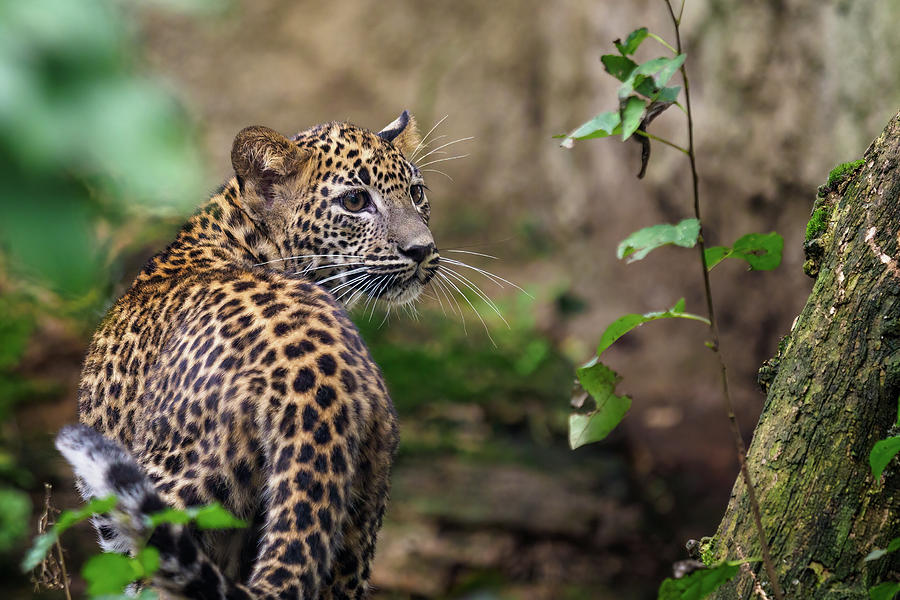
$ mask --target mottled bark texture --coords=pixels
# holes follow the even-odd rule
[[[766,403],[749,450],[748,460],[775,566],[787,598],[842,599],[868,598],[867,588],[887,579],[896,580],[900,569],[900,552],[865,564],[862,557],[900,534],[900,467],[896,458],[879,482],[873,479],[867,459],[874,443],[897,431],[892,429],[897,414],[900,389],[900,263],[900,113],[866,151],[863,163],[819,189],[817,225],[815,216],[809,232],[807,273],[816,274],[816,282],[806,305],[776,355],[760,372],[761,385],[768,390]],[[705,555],[721,559],[760,556],[744,483],[738,476],[726,513]],[[757,597],[756,584],[770,591],[761,563],[757,563],[712,597],[723,600]]]

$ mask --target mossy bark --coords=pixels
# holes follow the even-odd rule
[[[821,190],[832,208],[826,227],[811,243],[818,277],[807,303],[768,369],[767,400],[748,453],[748,462],[761,507],[762,517],[779,580],[787,598],[868,599],[868,588],[887,579],[898,580],[900,552],[866,563],[862,557],[900,534],[900,465],[896,458],[879,482],[872,478],[867,458],[875,442],[894,433],[900,390],[900,131],[900,113],[866,151],[863,164]],[[713,553],[717,559],[758,558],[760,553],[743,479],[739,477],[714,541]],[[758,597],[756,583],[772,597],[761,563],[754,565],[711,597],[723,600]]]

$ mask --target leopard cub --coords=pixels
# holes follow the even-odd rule
[[[118,511],[94,520],[104,551],[130,552],[142,538],[159,551],[162,563],[151,584],[166,596],[190,598],[365,598],[375,544],[388,494],[390,470],[398,439],[396,414],[381,374],[344,309],[364,297],[399,304],[415,299],[438,271],[439,255],[429,228],[429,209],[422,174],[410,158],[421,141],[414,120],[406,111],[378,134],[341,121],[320,125],[288,138],[266,127],[247,127],[236,136],[231,155],[235,175],[184,225],[174,242],[148,262],[127,293],[115,303],[95,333],[84,366],[79,392],[80,424],[64,428],[56,444],[74,468],[84,498],[116,494]],[[179,508],[218,502],[252,525],[243,530],[203,532],[170,523],[147,531],[145,516],[170,506]]]

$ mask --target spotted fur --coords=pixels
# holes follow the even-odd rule
[[[343,122],[320,125],[288,139],[269,129],[255,126],[238,133],[231,156],[235,174],[187,223],[170,246],[149,261],[128,292],[113,306],[95,333],[84,367],[79,394],[80,425],[62,431],[57,444],[73,465],[84,497],[114,493],[126,499],[120,509],[131,518],[102,518],[96,523],[104,549],[128,551],[142,535],[142,516],[166,506],[184,507],[219,502],[252,525],[246,530],[200,533],[178,525],[161,525],[148,538],[162,555],[162,566],[152,585],[172,596],[191,598],[363,598],[367,594],[370,566],[388,494],[390,469],[398,438],[396,414],[378,368],[337,297],[337,287],[354,288],[345,305],[366,293],[397,304],[414,299],[437,271],[439,257],[428,227],[429,208],[419,170],[407,158],[419,142],[413,118],[406,113],[379,134]]]

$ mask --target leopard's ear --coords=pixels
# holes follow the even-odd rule
[[[421,137],[418,130],[415,118],[405,109],[399,117],[380,131],[377,135],[382,138],[389,141],[408,158],[409,158],[421,142]]]
[[[242,190],[271,202],[275,194],[275,187],[300,174],[302,167],[309,155],[294,143],[279,133],[269,128],[261,126],[251,126],[240,131],[235,138],[231,154],[232,164]]]

